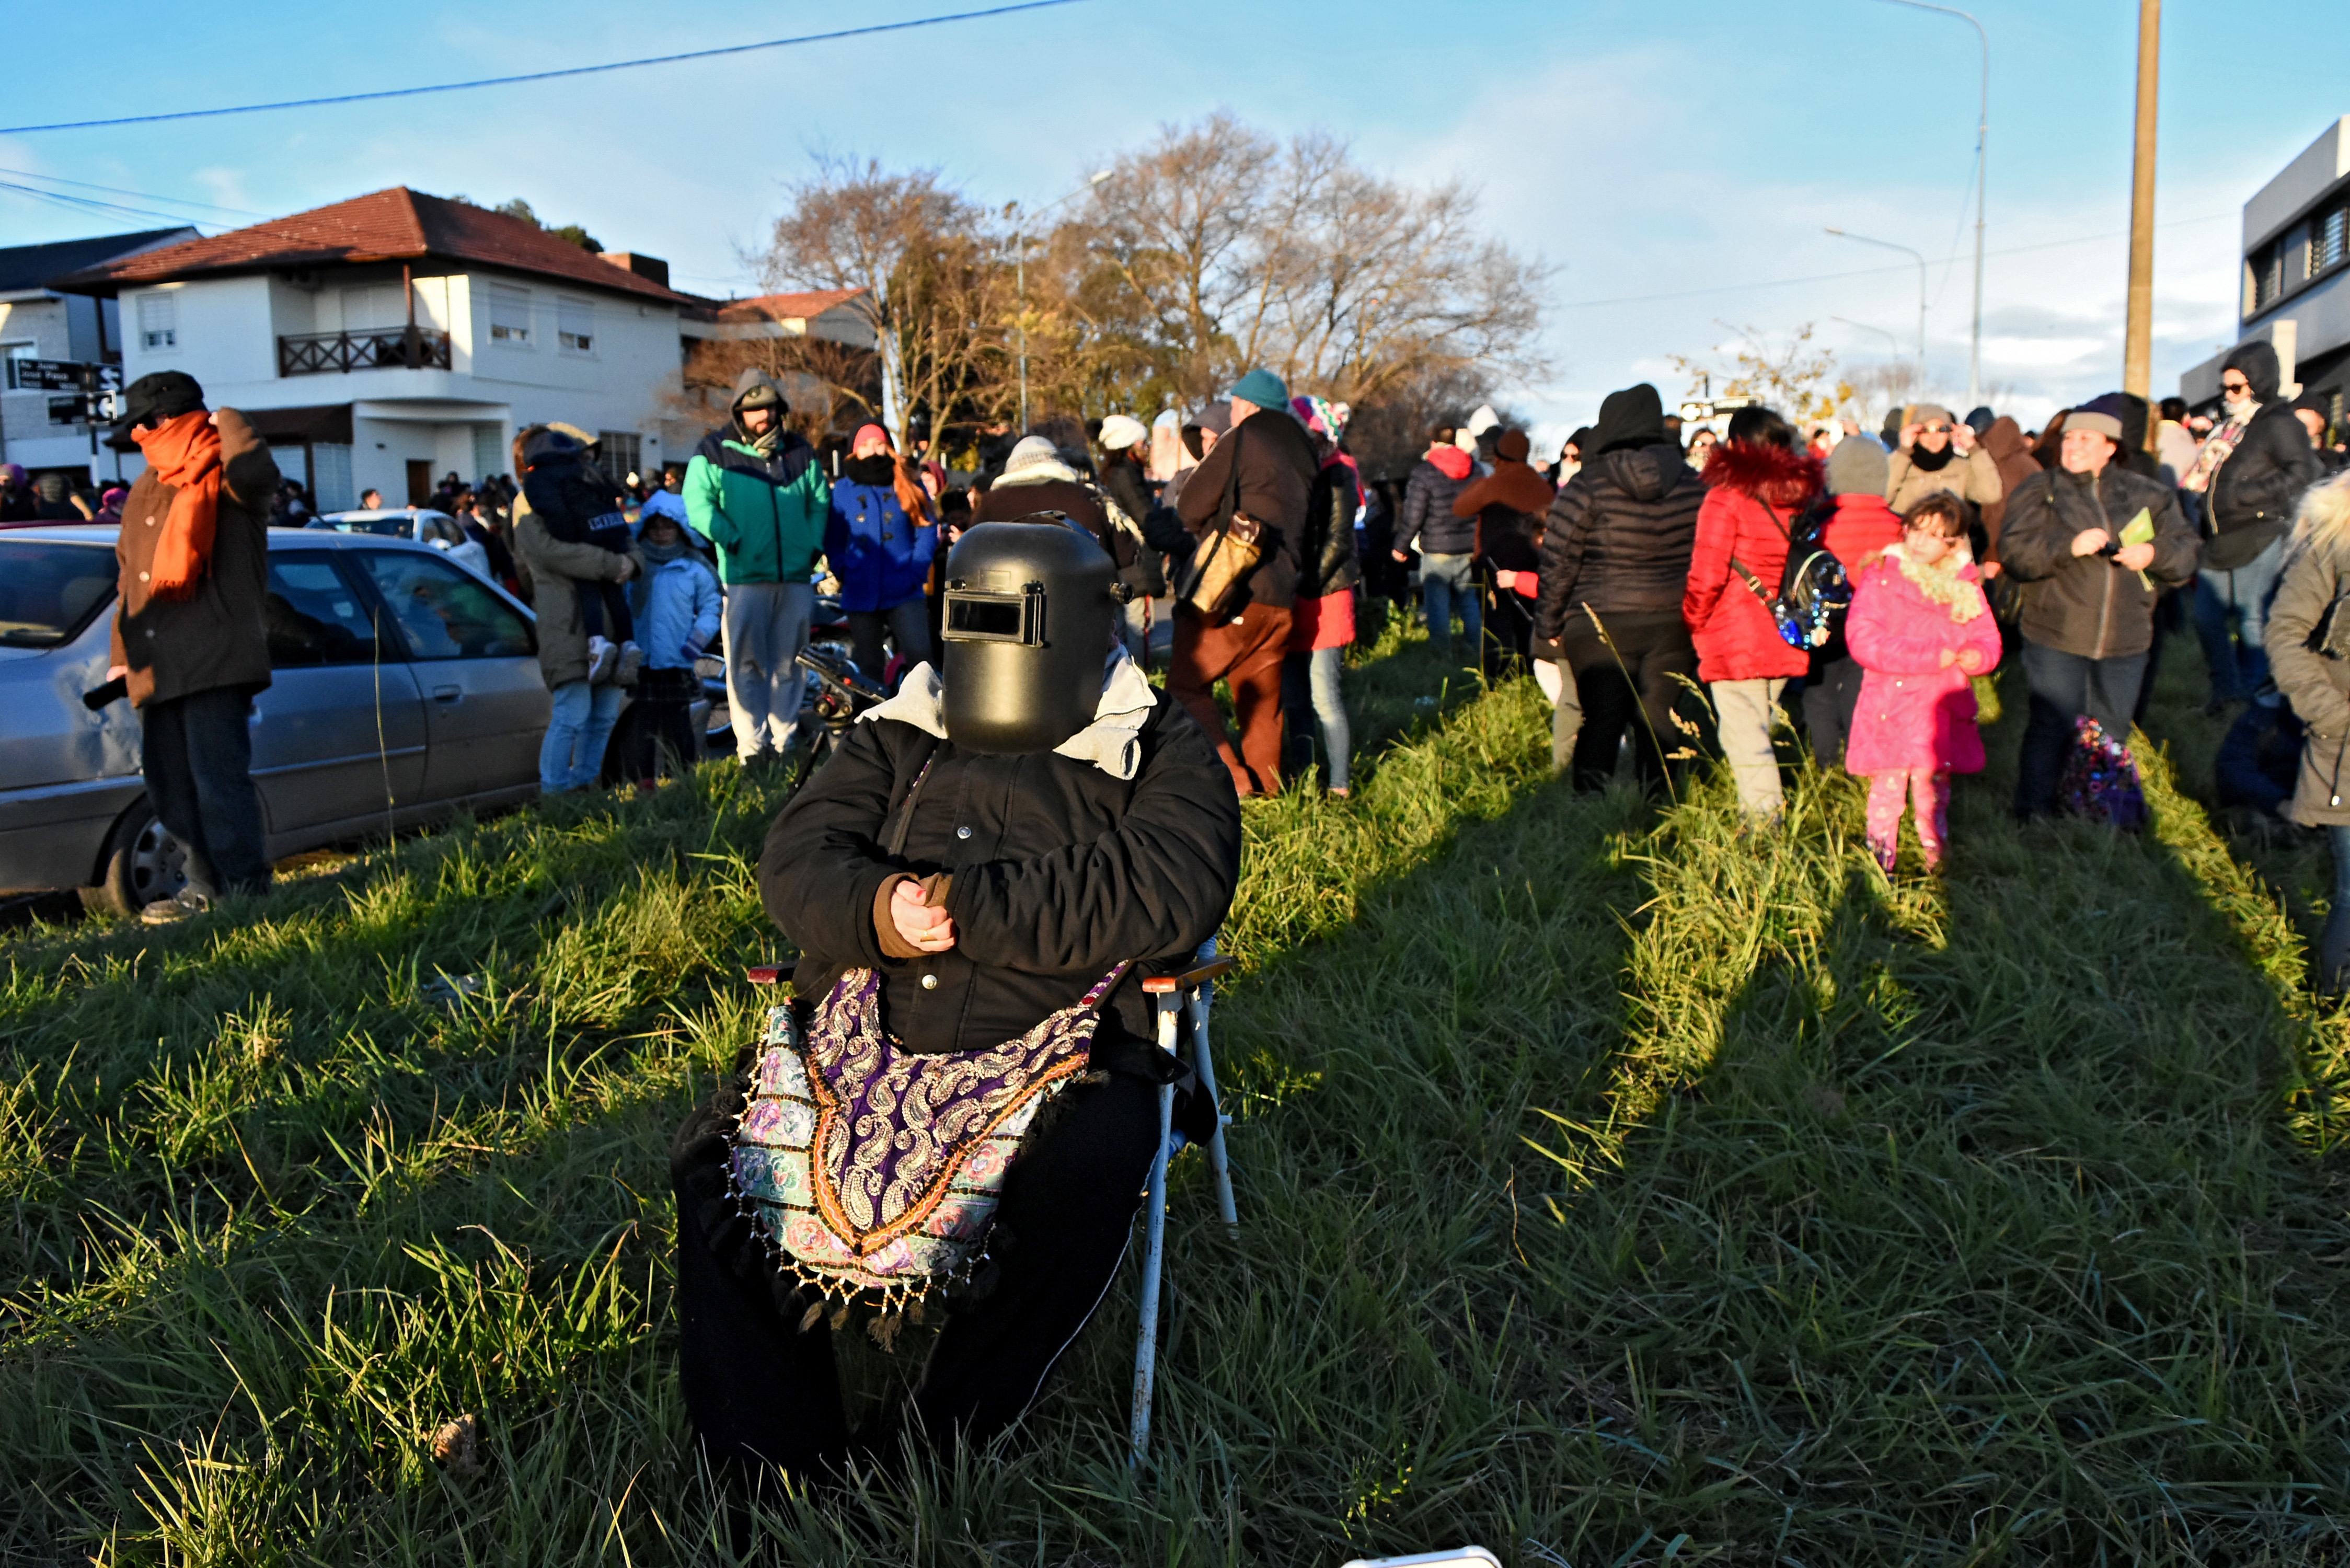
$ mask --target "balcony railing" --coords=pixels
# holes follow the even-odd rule
[[[451,369],[451,338],[447,332],[414,327],[401,327],[332,333],[281,336],[277,341],[280,377],[377,369]]]

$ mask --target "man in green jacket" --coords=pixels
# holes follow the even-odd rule
[[[730,423],[708,433],[689,464],[682,493],[689,524],[716,545],[724,595],[723,624],[730,713],[741,763],[787,752],[795,742],[803,683],[795,661],[808,642],[815,599],[813,582],[829,504],[829,485],[808,442],[782,426],[789,407],[771,377],[753,368],[737,379]]]

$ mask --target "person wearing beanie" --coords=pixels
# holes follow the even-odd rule
[[[939,543],[936,506],[914,466],[899,459],[885,429],[869,423],[854,432],[851,452],[830,485],[824,549],[828,567],[840,585],[839,602],[849,627],[853,659],[866,678],[886,686],[885,637],[896,651],[901,672],[932,658],[925,591]]]
[[[974,503],[972,523],[1015,521],[1039,512],[1060,512],[1093,535],[1117,566],[1119,578],[1133,594],[1125,607],[1123,639],[1138,660],[1146,649],[1147,622],[1140,612],[1149,597],[1166,591],[1158,553],[1145,545],[1139,515],[1132,514],[1070,466],[1048,439],[1032,434],[1013,447],[1001,475]]]
[[[1268,369],[1253,369],[1230,389],[1230,428],[1186,479],[1175,506],[1176,515],[1197,541],[1194,561],[1238,518],[1257,524],[1259,556],[1239,609],[1214,619],[1178,599],[1168,689],[1209,733],[1243,797],[1276,794],[1281,789],[1284,741],[1281,676],[1292,629],[1292,610],[1301,574],[1300,545],[1320,459],[1306,431],[1289,410],[1286,389]],[[1236,747],[1212,693],[1219,679],[1228,683],[1242,733]]]
[[[739,761],[745,764],[787,754],[796,742],[804,681],[795,659],[807,645],[814,609],[816,566],[829,516],[830,484],[809,443],[783,424],[789,407],[771,376],[753,367],[738,377],[729,423],[707,433],[689,465],[683,492],[691,527],[716,545],[724,597],[727,696]]]
[[[1940,405],[1920,404],[1913,408],[1899,431],[1889,464],[1887,499],[1894,513],[1904,514],[1926,494],[1946,490],[1969,504],[1970,516],[1979,515],[1979,508],[2000,501],[2004,493],[1995,462],[1979,446],[1975,431]]]
[[[1816,504],[1825,514],[1818,518],[1821,541],[1851,577],[1857,576],[1865,564],[1901,540],[1901,518],[1885,503],[1889,461],[1885,448],[1869,435],[1853,435],[1839,441],[1825,465],[1825,497]],[[1866,671],[1851,656],[1838,618],[1827,643],[1812,650],[1801,703],[1807,742],[1823,769],[1841,768]],[[1814,519],[1807,513],[1805,527]]]
[[[118,432],[136,441],[148,465],[130,488],[116,547],[120,566],[108,680],[120,680],[140,722],[145,786],[154,815],[186,849],[186,887],[140,911],[147,923],[169,923],[203,912],[224,896],[261,892],[270,885],[262,802],[250,773],[254,696],[272,684],[267,630],[266,517],[281,478],[265,441],[235,410],[207,410],[202,386],[182,371],[142,376],[124,391]]]
[[[1631,733],[1639,779],[1652,792],[1665,784],[1667,737],[1676,736],[1673,709],[1696,671],[1697,657],[1680,611],[1705,486],[1666,427],[1660,397],[1653,386],[1644,383],[1611,393],[1604,400],[1583,470],[1559,492],[1545,520],[1534,636],[1536,657],[1564,664],[1575,699],[1571,710],[1564,690],[1553,717],[1554,769],[1572,772],[1577,791],[1602,790],[1613,776],[1621,742]]]
[[[2123,460],[2124,423],[2113,413],[2084,407],[2068,411],[2061,437],[2060,467],[2029,478],[2010,499],[2002,537],[2002,565],[2022,587],[2022,659],[2031,702],[2019,762],[2015,812],[2026,821],[2053,814],[2068,749],[2074,743],[2077,721],[2094,719],[2105,741],[2126,743],[2153,642],[2158,585],[2181,585],[2195,576],[2199,549],[2169,486],[2134,472]]]
[[[1104,454],[1096,471],[1099,489],[1117,512],[1131,522],[1139,538],[1138,593],[1124,607],[1127,625],[1126,639],[1130,651],[1147,667],[1152,613],[1151,600],[1166,592],[1166,559],[1163,551],[1147,539],[1152,514],[1158,504],[1147,468],[1149,453],[1150,429],[1130,415],[1113,415],[1104,421],[1099,439]]]
[[[2277,350],[2264,339],[2242,343],[2223,360],[2221,389],[2224,421],[2205,442],[2181,487],[2205,498],[2206,535],[2194,611],[2210,670],[2210,711],[2255,697],[2266,678],[2269,665],[2263,645],[2266,615],[2282,564],[2284,536],[2300,496],[2323,472],[2308,432],[2280,396],[2282,373]]]
[[[1424,613],[1430,639],[1449,655],[1452,645],[1452,621],[1456,607],[1474,658],[1482,648],[1482,598],[1473,576],[1477,526],[1473,509],[1466,517],[1456,515],[1456,504],[1474,478],[1475,459],[1459,444],[1461,432],[1446,425],[1430,430],[1428,448],[1407,476],[1403,510],[1391,547],[1392,557],[1401,564],[1416,547],[1421,554],[1420,577]]]

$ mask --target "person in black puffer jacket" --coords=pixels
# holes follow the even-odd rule
[[[2223,362],[2222,385],[2227,421],[2210,439],[2186,484],[2205,490],[2210,524],[2199,575],[2197,614],[2208,654],[2216,659],[2233,643],[2234,667],[2212,670],[2213,704],[2255,698],[2269,674],[2263,639],[2267,610],[2282,570],[2284,536],[2301,494],[2321,475],[2321,466],[2305,429],[2280,396],[2281,369],[2275,348],[2264,340],[2241,343]]]
[[[1476,521],[1455,516],[1454,503],[1476,475],[1471,454],[1456,446],[1453,428],[1441,425],[1430,432],[1430,448],[1411,470],[1406,482],[1402,511],[1392,544],[1392,558],[1401,563],[1415,547],[1420,552],[1421,591],[1430,639],[1450,648],[1452,618],[1456,607],[1472,649],[1482,648],[1482,604],[1475,580]]]
[[[1665,431],[1660,396],[1645,382],[1606,398],[1585,465],[1559,493],[1549,512],[1543,548],[1534,634],[1535,657],[1564,665],[1574,679],[1562,693],[1554,725],[1554,765],[1562,765],[1569,744],[1576,789],[1597,790],[1609,782],[1625,730],[1632,725],[1640,779],[1653,790],[1665,779],[1665,739],[1673,733],[1672,707],[1697,672],[1697,655],[1680,611],[1705,486]],[[1569,695],[1580,702],[1580,731],[1574,730]]]

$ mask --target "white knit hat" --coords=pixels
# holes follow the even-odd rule
[[[1149,431],[1139,420],[1126,414],[1111,414],[1102,421],[1098,436],[1099,443],[1105,451],[1117,452],[1140,443],[1148,439]]]
[[[1031,435],[1022,439],[1008,454],[1003,472],[1007,476],[1046,464],[1064,466],[1057,449],[1049,439],[1037,435]]]

